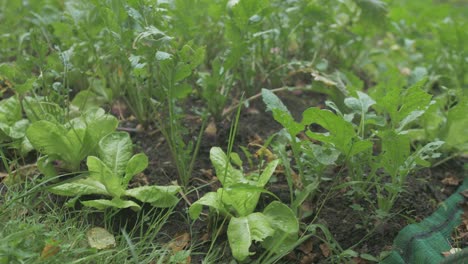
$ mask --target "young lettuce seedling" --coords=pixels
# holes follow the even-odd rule
[[[148,165],[148,157],[143,153],[132,155],[132,143],[128,134],[123,132],[115,132],[106,136],[100,140],[98,150],[98,156],[88,156],[87,162],[89,175],[85,178],[76,180],[70,183],[65,183],[51,188],[50,191],[55,194],[67,196],[78,196],[94,194],[107,196],[113,199],[101,199],[82,201],[83,205],[96,208],[100,210],[110,207],[119,208],[130,208],[134,210],[138,210],[142,207],[133,201],[126,199],[126,197],[131,197],[157,207],[170,207],[176,204],[180,200],[174,195],[180,190],[180,186],[145,186],[129,189],[128,185],[133,176],[143,171]]]
[[[230,246],[233,255],[237,260],[242,261],[253,253],[249,252],[249,248],[253,241],[262,242],[263,247],[276,253],[280,253],[289,248],[290,244],[297,240],[297,233],[299,229],[299,225],[294,213],[289,207],[278,201],[274,201],[265,208],[263,212],[254,212],[260,196],[261,192],[267,192],[264,188],[278,165],[279,160],[272,160],[260,175],[246,176],[239,170],[234,168],[231,164],[226,154],[218,147],[213,147],[210,152],[210,158],[216,171],[218,177],[223,187],[214,192],[210,192],[206,194],[192,205],[189,210],[190,217],[194,219],[198,218],[201,212],[203,206],[208,206],[212,210],[230,217],[227,233]]]

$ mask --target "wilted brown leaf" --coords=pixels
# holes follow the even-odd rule
[[[207,126],[204,131],[204,135],[206,136],[208,140],[214,140],[216,139],[217,131],[216,122],[215,124],[214,120],[211,120]]]
[[[313,249],[313,243],[312,239],[310,239],[306,241],[300,245],[298,249],[303,252],[303,253],[308,254],[312,253]]]
[[[60,247],[57,245],[56,241],[52,241],[51,243],[46,243],[46,244],[43,249],[40,256],[41,259],[46,259],[51,257],[55,255],[60,251]]]
[[[461,180],[451,175],[445,178],[441,181],[444,185],[454,186],[458,186],[461,181]]]
[[[167,246],[171,249],[173,253],[175,253],[184,249],[185,248],[186,248],[190,241],[190,234],[186,232],[182,233],[180,233],[176,234],[176,235],[172,241],[167,244]]]
[[[309,253],[311,254],[307,254],[302,257],[299,263],[302,264],[310,264],[315,263],[315,259],[317,258],[317,254],[313,253]]]
[[[320,248],[323,256],[325,257],[329,257],[330,255],[330,249],[328,245],[329,244],[323,243],[319,245]]]

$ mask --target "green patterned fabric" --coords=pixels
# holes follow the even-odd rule
[[[461,217],[463,210],[460,205],[467,199],[460,193],[468,189],[468,180],[465,178],[463,185],[459,187],[457,191],[441,204],[438,210],[418,224],[410,224],[400,231],[393,244],[393,252],[380,263],[385,264],[413,264],[450,263],[468,263],[468,252],[466,249],[445,259],[442,253],[451,249],[451,235],[454,230],[461,222]]]

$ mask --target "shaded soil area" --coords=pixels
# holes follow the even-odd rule
[[[312,201],[307,201],[303,207],[305,216],[301,221],[304,226],[313,223],[326,225],[337,244],[327,244],[317,237],[325,237],[321,232],[305,242],[293,252],[284,258],[281,263],[328,263],[327,256],[340,247],[344,249],[350,248],[357,252],[378,256],[381,252],[391,250],[393,240],[401,229],[411,223],[420,221],[434,212],[439,204],[456,190],[456,183],[447,183],[444,179],[450,178],[462,181],[465,177],[463,167],[466,160],[461,158],[452,160],[432,169],[421,169],[407,178],[406,190],[396,202],[389,217],[381,219],[375,215],[375,208],[369,208],[369,201],[357,200],[346,194],[346,190],[331,190],[334,181],[323,182],[318,195]],[[199,220],[190,225],[187,213],[188,207],[205,193],[215,190],[221,186],[214,176],[214,171],[209,160],[209,149],[214,146],[219,146],[225,149],[228,144],[229,128],[232,121],[229,117],[224,120],[216,123],[216,134],[204,135],[191,181],[189,191],[177,207],[173,215],[162,231],[170,237],[186,232],[192,234],[192,250],[205,253],[210,243],[209,238],[212,232],[214,223]],[[161,133],[155,132],[132,133],[138,151],[143,151],[149,156],[150,165],[141,178],[141,184],[168,184],[177,180],[177,172],[171,160],[171,153]],[[250,107],[242,110],[238,132],[235,139],[235,152],[241,153],[240,146],[246,147],[252,154],[256,149],[248,144],[256,141],[261,144],[270,136],[282,128],[266,110],[261,98],[250,102]],[[324,95],[304,91],[299,93],[283,92],[277,93],[298,121],[302,112],[309,107],[323,105]],[[279,176],[278,181],[269,185],[268,189],[287,201],[289,194],[288,187],[283,177]],[[186,122],[193,135],[197,135],[201,126],[201,120],[191,119]],[[221,232],[217,243],[227,243],[225,232]],[[203,256],[192,258],[193,263],[199,263]],[[355,259],[355,263],[368,263],[362,259]],[[331,169],[329,177],[333,177],[336,170]],[[229,252],[223,255],[230,260]],[[268,198],[261,198],[265,201],[272,201]],[[347,175],[340,175],[343,179]]]

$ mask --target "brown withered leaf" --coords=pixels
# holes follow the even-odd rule
[[[51,242],[46,244],[43,249],[40,256],[41,259],[46,259],[51,257],[55,255],[60,251],[60,247],[56,244],[59,244],[55,241],[53,241]]]
[[[312,239],[308,239],[308,240],[301,244],[298,249],[304,253],[304,254],[308,254],[312,253],[313,249],[313,243]]]
[[[172,251],[174,253],[181,251],[185,249],[189,243],[191,239],[190,236],[190,234],[186,232],[182,233],[177,233],[173,240],[168,243],[167,245]]]
[[[444,185],[454,186],[458,186],[460,184],[461,180],[451,175],[445,178],[441,181]]]
[[[311,254],[307,254],[302,257],[299,263],[302,264],[310,264],[315,263],[316,257],[317,259],[317,254],[315,253],[309,253]]]
[[[330,249],[328,245],[329,244],[323,243],[319,245],[321,251],[323,256],[325,257],[329,257],[330,255]]]
[[[205,137],[209,140],[215,140],[217,135],[217,131],[216,122],[215,124],[214,120],[211,120],[205,129],[204,132]]]

